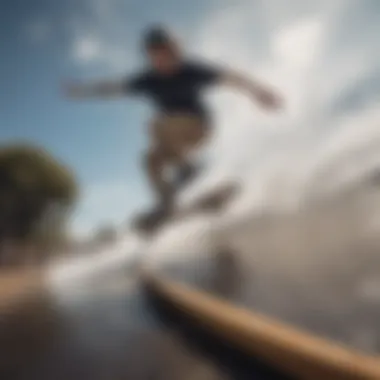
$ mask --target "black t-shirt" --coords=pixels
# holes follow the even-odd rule
[[[151,99],[160,112],[168,114],[173,113],[183,113],[195,115],[203,119],[208,119],[207,111],[201,99],[201,91],[206,87],[215,84],[221,76],[221,72],[218,68],[201,63],[187,62],[183,62],[175,73],[168,75],[161,74],[152,70],[148,70],[130,78],[125,81],[125,89],[128,93],[144,95]]]

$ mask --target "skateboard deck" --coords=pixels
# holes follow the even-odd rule
[[[212,213],[220,211],[236,195],[238,188],[236,184],[232,183],[228,183],[217,187],[209,191],[197,198],[189,204],[184,206],[180,206],[170,213],[163,215],[156,215],[154,211],[148,211],[138,216],[133,222],[134,228],[138,231],[149,235],[156,232],[163,226],[169,223],[200,213]]]

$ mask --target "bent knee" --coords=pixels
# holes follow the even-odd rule
[[[209,133],[209,129],[202,121],[195,117],[191,117],[178,115],[167,116],[153,120],[150,125],[150,137],[153,144],[160,153],[154,152],[153,155],[152,160],[157,160],[157,156],[163,155],[170,159],[181,159],[194,150],[200,147],[207,140]]]

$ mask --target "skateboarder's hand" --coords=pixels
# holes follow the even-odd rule
[[[282,99],[274,92],[264,89],[261,88],[256,91],[255,97],[262,107],[272,110],[280,109],[282,106]]]
[[[64,83],[62,87],[64,95],[69,98],[74,99],[79,99],[83,97],[84,97],[84,93],[83,88],[82,86],[71,82],[67,83]]]

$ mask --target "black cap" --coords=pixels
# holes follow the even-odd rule
[[[148,29],[147,29],[144,35],[144,45],[146,49],[155,48],[165,47],[171,44],[172,38],[170,34],[164,27],[159,26],[155,26]]]

